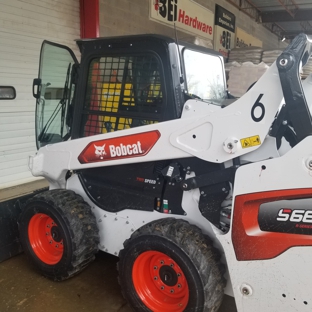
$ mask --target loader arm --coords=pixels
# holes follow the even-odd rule
[[[278,58],[276,63],[278,68],[284,97],[285,104],[282,108],[280,114],[278,115],[270,133],[270,135],[275,136],[283,123],[285,125],[289,124],[294,128],[298,142],[302,140],[306,137],[312,134],[312,121],[309,107],[301,81],[299,73],[299,69],[300,65],[304,66],[311,55],[312,45],[311,38],[303,34],[299,34],[293,41]]]
[[[56,187],[64,187],[67,170],[78,170],[82,169],[133,163],[194,156],[206,161],[216,163],[222,163],[245,154],[251,153],[260,147],[271,129],[271,136],[275,135],[273,130],[284,121],[282,113],[284,109],[288,119],[298,133],[299,140],[311,133],[311,116],[302,90],[302,86],[299,77],[299,65],[306,62],[311,52],[311,42],[308,36],[301,34],[287,49],[259,80],[248,92],[231,105],[223,108],[197,100],[189,100],[184,105],[181,118],[175,120],[109,133],[102,134],[51,145],[41,148],[35,156],[31,158],[30,165],[33,175],[46,177]],[[131,145],[139,143],[145,144],[145,149],[136,153],[128,153],[117,155],[110,155],[110,146]],[[95,146],[105,146],[105,157],[98,157]],[[150,135],[157,133],[159,137],[155,141],[149,142]],[[303,119],[299,119],[297,109]]]
[[[30,167],[34,176],[44,176],[57,187],[65,187],[65,175],[68,170],[76,170],[121,164],[151,161],[194,156],[209,162],[221,163],[253,151],[260,147],[270,128],[283,97],[277,66],[274,64],[261,78],[251,90],[231,105],[224,108],[194,100],[190,100],[185,103],[180,119],[124,130],[82,138],[46,146],[40,149],[36,155],[30,159]],[[137,153],[127,153],[123,155],[111,155],[110,146],[131,145],[139,143],[146,147]],[[98,157],[95,146],[105,146],[106,155],[102,158]],[[156,133],[160,134],[155,142],[149,142],[150,135]],[[250,142],[251,138],[255,140],[246,146],[245,141]]]

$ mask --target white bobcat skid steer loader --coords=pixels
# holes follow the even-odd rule
[[[82,54],[80,65],[68,48],[47,42],[42,47],[39,78],[34,80],[34,95],[37,99],[36,123],[38,151],[28,162],[34,176],[44,176],[50,183],[50,189],[31,198],[24,208],[19,221],[20,236],[25,253],[44,275],[54,280],[63,280],[81,271],[93,258],[98,249],[119,256],[119,280],[124,296],[136,311],[218,311],[224,292],[234,296],[238,312],[311,311],[312,268],[310,264],[312,255],[312,123],[308,100],[304,94],[312,91],[309,78],[302,86],[298,68],[306,63],[311,53],[311,40],[304,34],[298,36],[261,78],[246,94],[230,105],[223,105],[226,94],[222,58],[212,51],[191,45],[177,45],[173,40],[161,36],[147,35],[77,41]]]

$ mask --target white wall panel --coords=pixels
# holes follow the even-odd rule
[[[80,17],[78,0],[0,0],[0,85],[12,85],[16,88],[17,96],[14,101],[0,101],[0,189],[34,180],[27,167],[28,156],[35,153],[35,100],[32,96],[32,81],[38,74],[39,57],[42,41],[47,40],[67,45],[78,53],[74,40],[80,38]]]

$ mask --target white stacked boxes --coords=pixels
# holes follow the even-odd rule
[[[269,66],[263,63],[258,64],[254,64],[250,62],[246,62],[238,66],[238,63],[234,63],[229,72],[228,89],[231,94],[236,97],[240,97],[245,94],[249,87],[261,77],[269,67]]]

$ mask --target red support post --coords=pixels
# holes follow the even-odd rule
[[[99,37],[99,0],[80,0],[80,36],[82,39],[85,38],[94,38]]]

